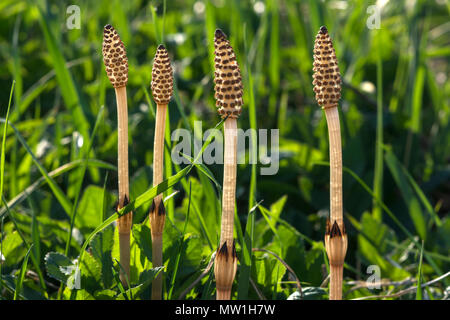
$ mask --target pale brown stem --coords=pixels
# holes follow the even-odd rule
[[[342,152],[339,114],[337,106],[332,107],[324,107],[328,127],[329,137],[330,176],[330,222],[332,226],[336,220],[341,232],[345,234],[345,229],[343,219],[343,205],[342,182]],[[330,263],[330,300],[342,300],[343,266],[343,259],[345,256],[347,241],[347,237],[342,234],[341,243],[345,248],[341,264],[340,260],[338,264],[333,263],[334,258],[341,256],[342,250],[335,250],[335,252],[328,252]],[[340,248],[340,246],[332,246],[332,248]],[[337,242],[336,237],[333,241]]]
[[[225,241],[230,246],[233,242],[234,213],[235,205],[236,183],[237,159],[237,120],[233,118],[228,118],[224,124],[224,144],[225,142],[224,150],[224,168],[223,185],[222,208],[221,233],[220,246],[221,247]]]
[[[217,300],[229,300],[231,297],[231,290],[236,271],[237,263],[235,252],[233,237],[235,203],[236,183],[237,159],[237,120],[234,118],[228,118],[224,124],[224,144],[224,169],[223,188],[222,209],[221,232],[219,251],[216,257],[215,270]]]
[[[154,143],[153,174],[153,186],[157,185],[163,181],[163,170],[164,142],[165,128],[167,109],[167,105],[157,105]],[[153,212],[150,212],[150,218],[152,241],[152,261],[153,267],[158,267],[163,265],[162,251],[163,231],[165,220],[165,214],[160,214],[159,206],[162,205],[162,199],[163,195],[159,194],[154,199],[154,208]],[[161,300],[162,290],[162,274],[160,273],[154,280],[152,284],[152,300]]]
[[[342,157],[341,136],[338,107],[332,107],[330,108],[325,108],[325,113],[328,126],[329,140],[330,173],[330,220],[333,225],[336,220],[341,230],[343,230],[343,211],[342,188]]]
[[[231,287],[223,288],[217,287],[216,290],[216,300],[230,300],[231,298]]]
[[[119,231],[119,241],[120,259],[120,263],[128,278],[125,277],[125,273],[123,273],[121,268],[120,278],[122,283],[125,287],[128,287],[128,284],[131,284],[130,273],[130,233],[120,233]]]
[[[127,101],[127,95],[126,88],[124,85],[123,87],[115,88],[117,108],[118,128],[118,181],[119,209],[125,206],[129,200],[129,180],[128,157],[128,124]],[[131,211],[117,220],[119,236],[120,246],[120,263],[125,271],[124,275],[122,271],[120,277],[123,285],[127,285],[125,273],[130,282],[130,240],[129,240],[132,221],[132,212]]]
[[[342,294],[343,272],[343,265],[330,265],[330,285],[329,300],[342,300]]]
[[[156,116],[155,132],[154,141],[153,174],[153,186],[155,186],[163,181],[163,170],[164,148],[164,144],[165,128],[167,109],[167,105],[157,105]],[[162,199],[162,193],[154,198],[155,205],[157,208]]]

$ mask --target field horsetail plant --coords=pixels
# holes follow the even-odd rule
[[[0,193],[0,314],[5,314],[5,300],[154,300],[145,304],[153,318],[160,310],[165,318],[214,318],[216,314],[282,319],[284,314],[301,315],[304,300],[450,300],[450,111],[449,44],[448,1],[366,1],[309,1],[305,0],[261,1],[163,1],[34,1],[0,0],[0,67]],[[335,316],[336,308],[321,309],[320,313]],[[126,308],[131,317],[138,317],[136,309]],[[97,308],[103,313],[114,308]]]
[[[325,112],[328,127],[329,139],[330,173],[330,217],[327,223],[325,238],[325,245],[330,265],[330,300],[342,300],[343,265],[347,249],[347,238],[343,218],[342,172],[342,154],[340,125],[338,109],[338,104],[341,94],[341,82],[340,73],[334,48],[326,27],[322,25],[315,40],[314,53],[313,82],[316,100]]]
[[[242,92],[243,88],[241,74],[239,67],[237,63],[235,54],[225,35],[221,30],[216,29],[214,42],[215,50],[215,92],[216,106],[221,117],[225,119],[224,128],[224,163],[222,208],[221,233],[219,247],[216,255],[214,268],[216,283],[217,300],[229,300],[231,296],[231,290],[237,267],[237,259],[233,234],[236,187],[237,155],[237,119],[241,112],[241,106],[243,105]]]
[[[128,119],[127,96],[126,86],[128,81],[128,61],[124,45],[117,32],[112,26],[108,24],[104,27],[103,44],[103,58],[108,78],[115,89],[117,107],[118,135],[118,202],[117,211],[128,204],[129,200],[129,179],[128,156]],[[132,211],[120,217],[117,222],[119,236],[120,258],[120,263],[125,273],[121,272],[120,277],[123,284],[126,285],[130,279],[130,233],[132,222]]]
[[[163,166],[164,144],[164,138],[167,108],[173,92],[173,73],[167,50],[162,44],[157,49],[152,70],[152,77],[151,86],[153,97],[157,105],[153,156],[153,186],[157,185],[163,181]],[[163,202],[163,194],[154,197],[150,210],[149,216],[151,228],[152,246],[152,259],[153,267],[163,266],[162,253],[163,232],[165,221],[165,208]],[[153,281],[152,288],[152,300],[161,300],[162,284],[162,276],[161,274]]]

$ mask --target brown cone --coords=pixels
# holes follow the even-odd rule
[[[315,97],[319,105],[325,108],[336,106],[341,96],[341,78],[338,63],[331,39],[325,26],[322,26],[319,31],[315,39],[314,54],[313,81]]]
[[[155,56],[154,62],[152,70],[152,77],[151,88],[154,100],[158,104],[163,105],[167,105],[172,97],[173,89],[173,72],[167,50],[163,45],[160,45],[157,50]]]
[[[224,118],[228,116],[231,118],[238,118],[241,112],[241,107],[243,104],[243,89],[241,73],[240,69],[237,63],[235,54],[225,34],[218,28],[215,33],[214,43],[215,49],[214,53],[215,55],[215,90],[216,106],[221,117]]]
[[[126,86],[128,79],[128,62],[124,45],[119,36],[117,32],[112,26],[108,24],[104,27],[103,46],[102,50],[104,63],[108,77],[113,87],[117,88]]]

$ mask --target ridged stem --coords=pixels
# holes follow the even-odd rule
[[[329,300],[342,300],[342,294],[343,272],[343,265],[330,265],[330,285]]]
[[[163,181],[164,140],[165,128],[167,109],[167,105],[157,105],[154,143],[153,174],[153,186],[157,185]],[[152,242],[152,261],[153,267],[158,267],[163,265],[162,251],[163,231],[165,220],[165,214],[161,214],[159,207],[162,203],[163,195],[161,194],[154,198],[154,206],[152,206],[152,212],[150,212],[150,218]],[[155,279],[152,284],[152,300],[161,300],[162,292],[162,274],[160,273]]]
[[[332,107],[330,108],[324,108],[328,127],[329,141],[330,172],[330,217],[331,223],[337,222],[341,230],[343,226],[343,211],[342,178],[342,155],[341,136],[338,107]]]
[[[123,87],[115,88],[117,109],[118,133],[118,192],[119,200],[118,207],[119,209],[127,205],[129,198],[129,180],[128,157],[128,129],[127,96],[126,88],[124,85]],[[132,222],[132,212],[128,212],[125,216],[119,217],[117,222],[119,235],[120,249],[120,263],[125,272],[126,273],[121,272],[120,276],[122,282],[126,287],[127,283],[125,276],[126,274],[130,282],[130,241],[129,239]]]
[[[223,184],[222,207],[221,234],[220,245],[221,247],[224,242],[231,243],[233,242],[234,212],[235,205],[236,183],[237,159],[237,120],[234,118],[228,118],[224,124],[224,169]]]
[[[342,300],[343,262],[347,245],[347,238],[345,234],[345,229],[343,219],[343,205],[342,182],[342,152],[339,114],[337,106],[324,108],[328,127],[329,139],[330,174],[330,224],[333,225],[336,221],[342,235],[339,241],[335,238],[333,243],[338,245],[329,246],[328,253],[330,264],[330,300]],[[332,261],[336,259],[340,262],[337,264]],[[345,251],[341,249],[345,247]],[[330,252],[334,249],[334,252]]]
[[[237,120],[234,118],[228,118],[224,124],[224,169],[223,186],[221,231],[220,244],[215,261],[215,270],[217,300],[229,300],[231,297],[231,290],[235,275],[237,262],[235,252],[233,237],[235,203],[236,185],[237,157]]]

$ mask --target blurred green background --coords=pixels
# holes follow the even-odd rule
[[[220,27],[228,36],[235,51],[244,79],[244,109],[238,123],[240,128],[279,129],[280,172],[272,176],[259,175],[260,165],[238,165],[236,242],[241,263],[233,292],[234,298],[299,299],[292,274],[270,253],[250,250],[254,248],[270,250],[291,266],[303,286],[303,299],[326,299],[327,262],[322,243],[329,202],[328,134],[324,114],[315,102],[312,87],[312,55],[315,37],[321,25],[326,25],[333,40],[343,80],[340,110],[343,145],[344,183],[344,214],[350,242],[346,260],[344,295],[346,299],[386,295],[439,277],[449,272],[450,224],[450,111],[449,106],[450,2],[445,0],[347,1],[288,0],[244,1],[235,0],[99,1],[29,1],[3,0],[0,4],[0,103],[2,120],[6,117],[11,86],[15,79],[9,119],[11,125],[6,129],[3,195],[11,210],[1,207],[2,231],[1,297],[33,299],[70,297],[70,290],[60,287],[72,270],[60,276],[51,266],[71,266],[87,236],[112,213],[116,195],[117,121],[114,91],[106,77],[101,52],[103,25],[114,25],[125,45],[129,61],[128,97],[131,192],[132,200],[150,188],[155,107],[150,92],[152,60],[159,43],[166,44],[174,69],[176,92],[169,106],[170,128],[166,136],[166,178],[181,170],[170,161],[170,133],[177,128],[193,129],[195,120],[202,120],[203,130],[214,127],[220,120],[215,109],[213,74],[213,34]],[[196,169],[166,193],[167,216],[164,255],[166,261],[165,298],[177,298],[204,270],[215,248],[220,226],[220,192],[222,165],[208,165],[209,171]],[[108,227],[102,237],[109,239],[99,252],[92,243],[81,271],[82,288],[71,298],[124,299],[112,270],[117,251],[112,241],[113,229]],[[151,267],[150,232],[146,218],[148,203],[134,211],[132,283],[141,286],[134,297],[147,298],[149,282],[144,271]],[[448,277],[421,290],[411,290],[392,299],[441,299],[448,296]],[[209,299],[214,295],[214,278],[211,272],[186,294],[186,298]],[[357,285],[372,275],[366,271],[369,265],[378,265],[386,285],[373,291]],[[80,29],[69,29],[67,23],[73,19],[72,3],[80,8]],[[101,106],[105,107],[92,140],[92,134]],[[46,173],[56,171],[50,174],[57,187],[50,187]],[[423,241],[423,265],[420,256]],[[188,210],[190,217],[184,231]]]

